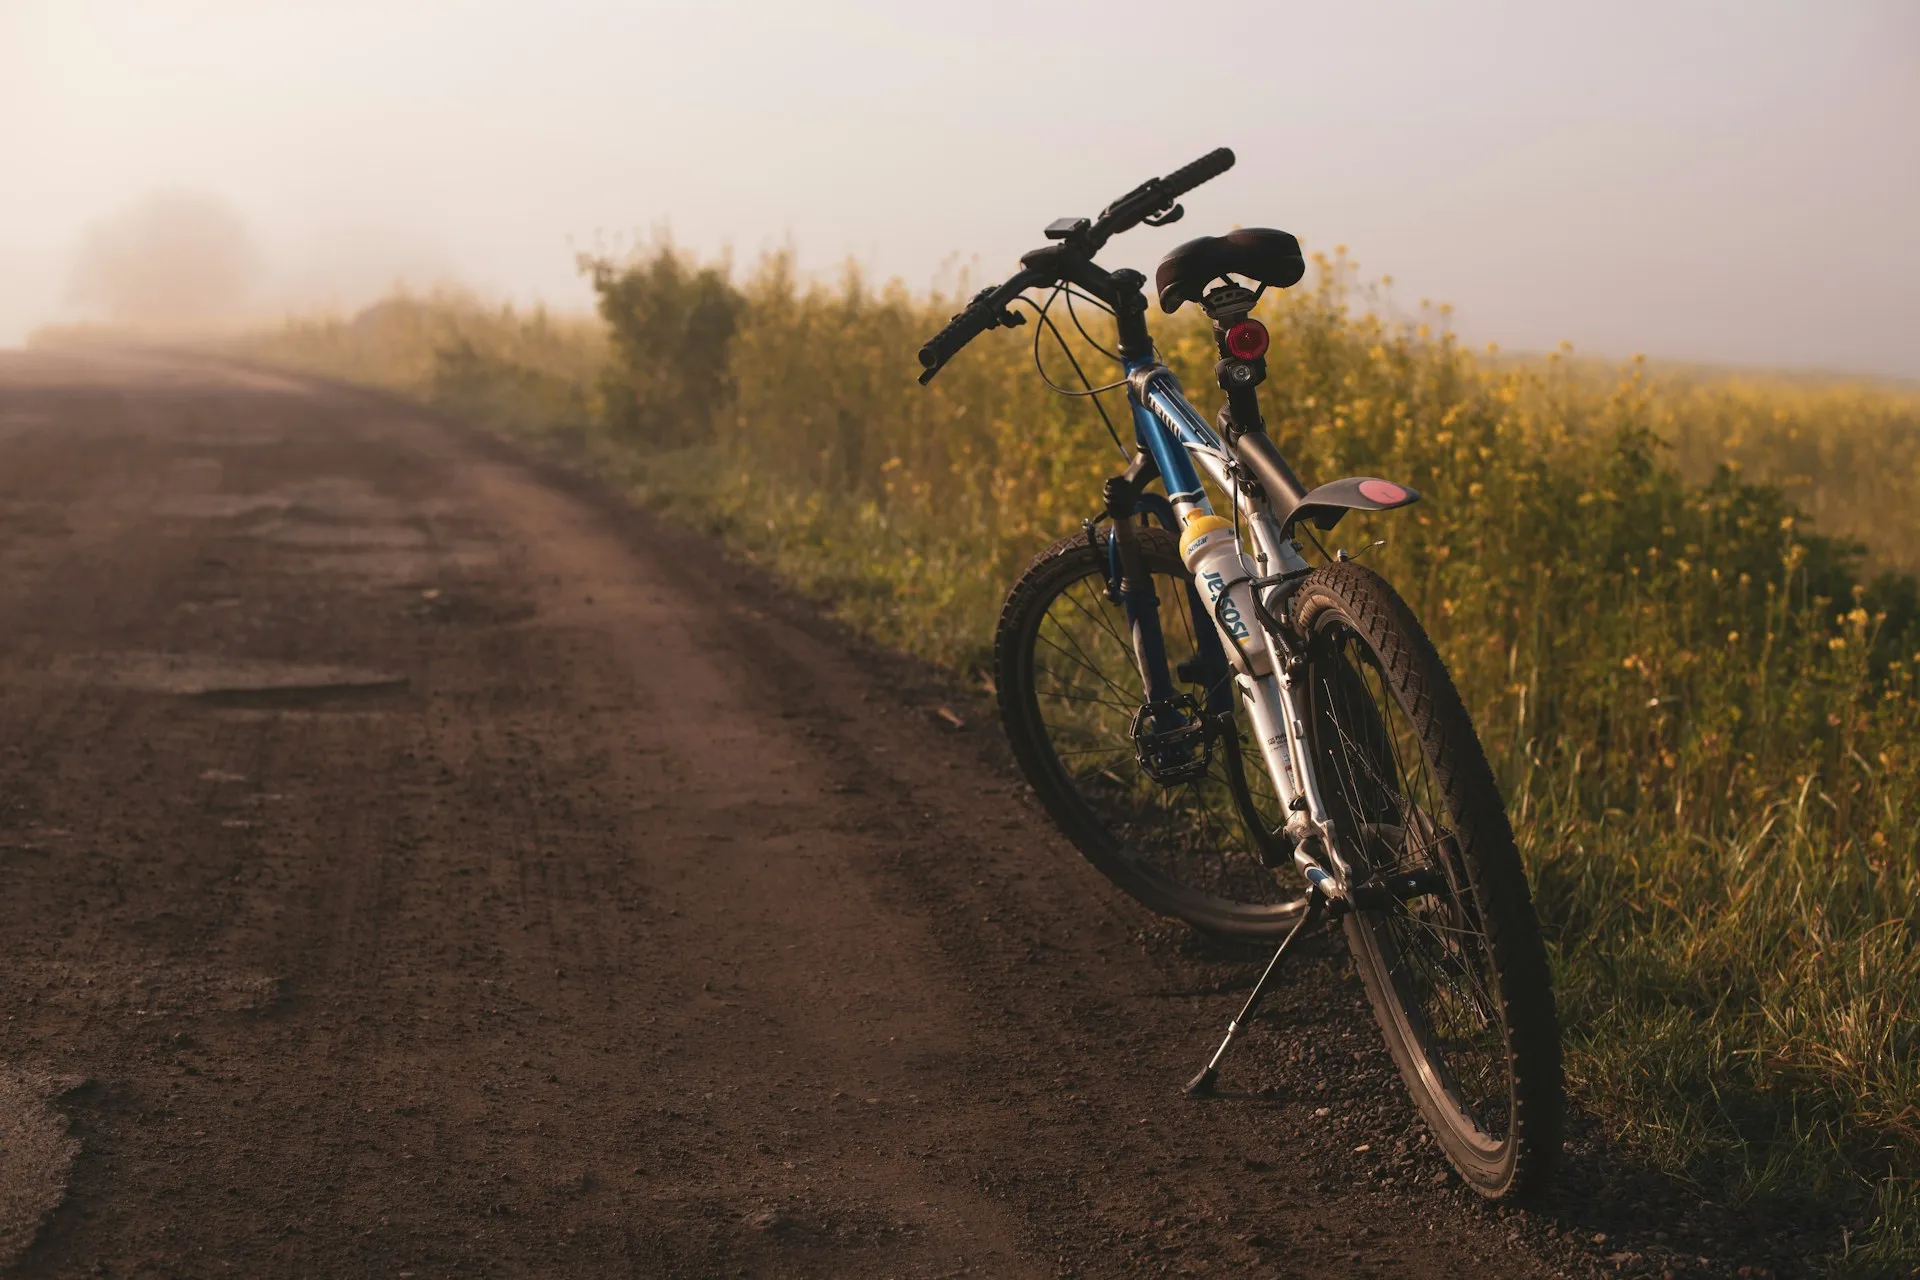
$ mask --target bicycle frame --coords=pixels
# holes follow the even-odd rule
[[[1304,574],[1311,567],[1276,518],[1263,492],[1249,493],[1233,473],[1236,455],[1192,405],[1173,374],[1151,354],[1125,360],[1129,405],[1139,447],[1152,458],[1178,520],[1214,511],[1200,475],[1201,469],[1233,503],[1236,527],[1248,527],[1262,580]],[[1268,773],[1288,817],[1286,829],[1307,879],[1330,897],[1344,897],[1352,871],[1341,856],[1308,752],[1308,692],[1304,665],[1263,626],[1255,630],[1270,654],[1272,674],[1258,677],[1234,670],[1231,681],[1247,711]],[[1149,689],[1170,687],[1157,609],[1128,605],[1127,613],[1135,631],[1135,649],[1145,668],[1141,673]],[[1271,608],[1285,591],[1279,582],[1264,587],[1262,602]],[[1311,845],[1327,852],[1332,876],[1308,851]]]

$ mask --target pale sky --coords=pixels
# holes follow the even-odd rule
[[[242,215],[271,266],[273,296],[358,303],[393,279],[456,278],[502,297],[586,306],[572,250],[666,226],[681,245],[742,260],[790,244],[808,269],[831,273],[847,257],[914,285],[1000,277],[1054,216],[1091,213],[1128,187],[1225,143],[1240,165],[1189,200],[1186,222],[1118,240],[1108,262],[1145,268],[1181,239],[1238,224],[1282,226],[1314,250],[1349,244],[1368,274],[1392,273],[1397,306],[1447,300],[1467,338],[1538,350],[1567,339],[1586,352],[1920,375],[1920,0],[1828,0],[1824,3],[1336,3],[1183,5],[720,0],[697,4],[524,0],[0,0],[0,345],[75,309],[67,288],[75,247],[88,225],[158,189],[216,194]]]

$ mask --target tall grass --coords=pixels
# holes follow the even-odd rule
[[[1462,687],[1509,796],[1555,953],[1573,1084],[1582,1103],[1658,1165],[1730,1196],[1842,1215],[1852,1266],[1920,1262],[1920,646],[1912,578],[1867,567],[1920,564],[1920,393],[1852,385],[1651,374],[1637,362],[1601,380],[1567,360],[1480,360],[1443,331],[1387,322],[1357,306],[1351,267],[1322,259],[1316,282],[1263,304],[1273,339],[1266,402],[1271,430],[1309,480],[1371,472],[1414,484],[1428,499],[1409,511],[1341,526],[1338,542],[1370,553],[1423,617]],[[1027,555],[1089,514],[1120,456],[1087,402],[1051,397],[1034,377],[1026,330],[988,334],[922,390],[912,353],[956,304],[848,276],[834,288],[803,284],[778,256],[740,283],[666,253],[629,264],[595,263],[604,327],[434,303],[396,303],[359,319],[257,336],[250,352],[467,406],[514,427],[561,430],[643,498],[694,513],[877,636],[963,672],[983,672],[992,617]],[[1213,355],[1203,327],[1178,318],[1159,327],[1163,355],[1204,402]]]
[[[484,304],[471,295],[445,290],[425,295],[397,294],[349,316],[301,317],[218,343],[225,352],[300,372],[399,391],[469,412],[495,426],[518,431],[590,430],[605,416],[594,385],[611,349],[603,325],[591,318]]]

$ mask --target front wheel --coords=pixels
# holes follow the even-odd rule
[[[1163,529],[1138,530],[1143,567],[1151,576],[1154,621],[1168,678],[1189,707],[1207,710],[1224,729],[1188,746],[1182,769],[1142,751],[1139,732],[1148,699],[1133,621],[1107,591],[1109,552],[1106,529],[1062,539],[1034,558],[1006,602],[995,638],[995,673],[1002,720],[1018,763],[1051,817],[1096,868],[1146,907],[1216,934],[1248,941],[1272,941],[1285,934],[1304,908],[1304,888],[1280,831],[1283,815],[1221,659],[1199,628],[1213,626],[1194,595],[1174,537]]]
[[[1546,954],[1502,798],[1463,704],[1443,664],[1409,608],[1382,578],[1356,564],[1321,567],[1304,580],[1292,603],[1294,622],[1307,641],[1313,762],[1341,854],[1357,881],[1420,883],[1427,889],[1345,917],[1348,941],[1385,1039],[1421,1112],[1450,1160],[1472,1187],[1489,1198],[1522,1197],[1542,1187],[1558,1155],[1563,1099],[1560,1043]]]

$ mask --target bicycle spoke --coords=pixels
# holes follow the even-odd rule
[[[1105,616],[1104,611],[1098,614],[1088,610],[1077,598],[1077,587],[1086,585],[1083,582],[1061,594],[1083,614],[1102,628],[1118,644],[1131,648],[1130,642],[1121,636],[1112,623]],[[1105,600],[1104,591],[1099,598]]]
[[[1044,635],[1036,635],[1036,639],[1047,644],[1065,657],[1075,661],[1104,684],[1118,697],[1125,699],[1131,696],[1127,690],[1123,689],[1106,676],[1102,669],[1093,665],[1091,661],[1084,656],[1084,650],[1071,634],[1060,628],[1063,634],[1074,647],[1075,651],[1071,652],[1047,639]]]
[[[1065,750],[1055,750],[1055,756],[1062,758],[1078,757],[1091,754],[1102,753],[1132,754],[1129,748],[1114,746],[1096,746],[1084,748]]]
[[[1068,701],[1090,703],[1114,708],[1126,713],[1130,718],[1135,708],[1121,702],[1088,694],[1072,693],[1057,689],[1046,693],[1044,697]]]

